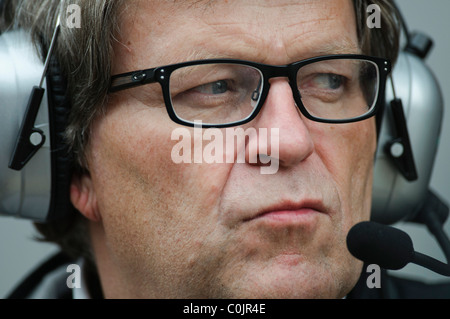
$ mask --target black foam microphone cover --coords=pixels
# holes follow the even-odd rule
[[[412,261],[415,254],[412,241],[409,235],[399,229],[373,222],[361,222],[353,227],[349,232],[347,236],[347,245],[348,249],[353,256],[369,264],[376,264],[385,269],[397,270],[402,268]]]

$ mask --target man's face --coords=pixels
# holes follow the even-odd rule
[[[278,155],[279,167],[277,174],[263,175],[258,163],[177,164],[171,159],[172,148],[180,141],[171,139],[172,132],[180,126],[171,121],[166,111],[159,84],[152,84],[121,92],[112,96],[107,111],[95,120],[87,155],[90,174],[83,179],[81,190],[89,193],[88,209],[79,209],[84,213],[93,211],[98,218],[91,225],[93,244],[106,297],[258,298],[343,297],[354,285],[359,277],[362,264],[349,255],[345,243],[346,233],[356,222],[369,219],[373,160],[376,147],[375,124],[373,119],[351,124],[335,125],[312,122],[301,115],[293,99],[287,78],[274,78],[266,101],[258,117],[245,127],[279,129]],[[135,1],[124,12],[120,38],[115,47],[114,74],[192,60],[215,58],[233,58],[275,65],[282,65],[325,54],[359,53],[352,1],[285,0],[281,1],[231,0],[223,1]]]

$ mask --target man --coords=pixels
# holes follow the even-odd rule
[[[342,298],[348,296],[359,280],[363,264],[347,252],[345,241],[349,229],[357,223],[370,218],[373,161],[377,143],[376,111],[390,61],[396,60],[398,31],[390,1],[373,1],[382,7],[383,30],[369,30],[365,24],[367,2],[346,0],[330,1],[322,0],[244,1],[81,1],[81,29],[62,28],[55,55],[68,81],[72,112],[66,138],[77,156],[78,168],[71,181],[70,199],[78,214],[71,230],[55,239],[66,249],[73,250],[98,274],[102,296],[109,298]],[[43,36],[48,47],[54,20],[60,9],[55,1],[36,5],[29,2],[19,15],[19,25]],[[239,127],[256,131],[240,144],[221,140],[213,152],[204,152],[212,140],[202,133],[214,128],[216,137]],[[173,133],[181,128],[193,139],[186,143]],[[204,153],[216,156],[221,144],[223,153],[212,162],[207,162]],[[268,163],[277,169],[273,174],[261,174]],[[174,161],[174,153],[192,161]],[[47,236],[54,225],[42,225]],[[236,161],[241,151],[246,156],[243,162]],[[92,283],[88,294],[95,295]],[[198,133],[198,124],[206,124]],[[387,59],[371,59],[369,55]],[[267,139],[261,138],[268,131]]]

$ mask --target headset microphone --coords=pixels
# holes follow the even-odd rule
[[[402,268],[409,263],[413,263],[426,268],[444,276],[450,277],[450,265],[441,262],[433,258],[415,251],[410,236],[401,230],[374,222],[361,222],[353,227],[349,232],[347,238],[347,245],[348,249],[353,256],[369,264],[376,264],[385,269],[397,270]]]

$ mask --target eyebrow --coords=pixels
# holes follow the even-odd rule
[[[302,60],[316,57],[329,55],[350,54],[361,54],[362,51],[359,45],[355,45],[349,38],[344,38],[339,41],[337,41],[320,45],[316,48],[303,53],[298,55],[298,60],[289,62],[294,62]],[[230,52],[224,51],[221,53],[217,53],[207,50],[203,48],[193,48],[193,50],[186,55],[184,61],[206,60],[211,59],[229,58],[234,59],[241,59],[246,60],[245,55],[238,52]]]

